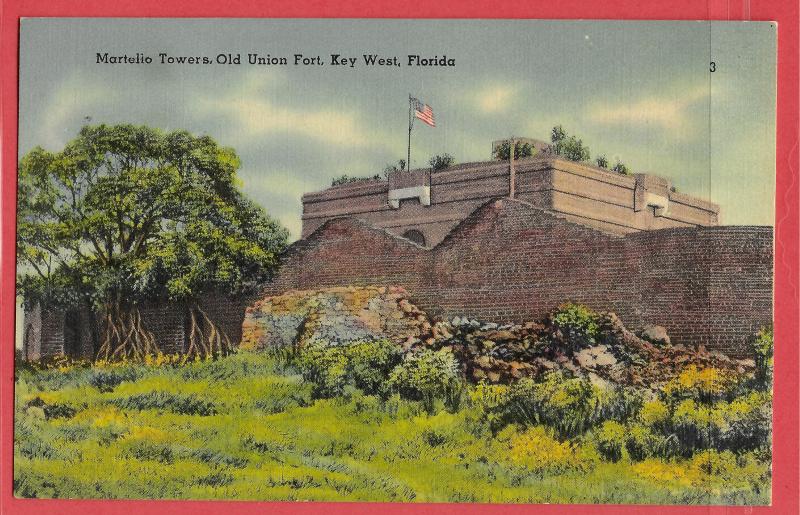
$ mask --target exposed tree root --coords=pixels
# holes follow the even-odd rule
[[[97,361],[111,361],[127,359],[137,361],[143,360],[145,356],[157,354],[159,350],[153,334],[144,327],[139,310],[136,306],[128,306],[124,307],[117,303],[107,307],[103,322],[103,338],[96,357]]]
[[[146,356],[158,354],[160,350],[153,335],[143,324],[140,312],[136,306],[122,306],[113,303],[106,310],[102,323],[103,327],[102,340],[96,357],[96,361],[119,361],[123,360],[144,361]],[[232,351],[233,345],[229,337],[196,302],[188,305],[188,319],[187,346],[183,361],[196,358],[215,358],[227,355]]]
[[[194,303],[189,306],[189,319],[188,342],[185,359],[198,357],[203,358],[215,358],[229,354],[233,348],[233,344],[225,331],[217,325],[197,303]]]

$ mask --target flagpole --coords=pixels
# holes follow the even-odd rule
[[[406,166],[406,170],[410,170],[411,166],[410,156],[411,140],[411,134],[413,122],[412,112],[411,97],[409,93],[409,113],[408,136],[407,159]]]

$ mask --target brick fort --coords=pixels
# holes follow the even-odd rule
[[[354,285],[399,285],[408,290],[414,302],[431,315],[445,318],[464,316],[498,323],[539,319],[566,301],[579,302],[599,311],[614,311],[628,327],[664,326],[673,343],[705,347],[735,356],[746,356],[748,344],[762,326],[772,324],[773,230],[771,226],[720,226],[718,205],[677,191],[665,178],[649,174],[627,175],[562,158],[538,140],[525,140],[538,150],[533,157],[459,164],[437,171],[422,169],[390,172],[386,179],[361,180],[302,195],[302,237],[284,252],[276,277],[264,286],[262,295],[275,295],[289,290]],[[53,312],[36,308],[26,315],[25,355],[31,359],[52,354],[90,355],[92,344],[79,319],[93,320],[93,314]],[[183,350],[187,338],[178,306],[143,306],[142,314],[166,353]],[[232,338],[239,338],[245,306],[252,300],[221,297],[209,297],[203,305],[223,318]]]

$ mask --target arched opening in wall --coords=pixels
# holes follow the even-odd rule
[[[424,234],[418,230],[412,229],[403,233],[403,237],[421,246],[425,246],[426,242]]]
[[[73,357],[79,357],[80,351],[80,315],[78,311],[70,310],[65,313],[63,332],[63,353],[68,356]]]

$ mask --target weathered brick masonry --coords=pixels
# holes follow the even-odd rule
[[[26,360],[36,360],[46,356],[66,355],[77,358],[94,359],[99,347],[103,324],[98,315],[88,309],[72,309],[66,311],[52,308],[44,309],[37,303],[26,312],[23,340],[23,354]],[[161,351],[168,354],[183,352],[187,349],[189,325],[187,304],[177,302],[143,304],[139,309],[144,327],[152,333]],[[241,339],[242,325],[245,309],[256,298],[251,296],[235,297],[220,294],[204,296],[197,303],[227,335],[236,346]]]
[[[426,248],[353,218],[330,219],[305,239],[297,242],[285,253],[279,275],[265,289],[266,295],[287,290],[347,285],[397,284],[409,289],[416,303],[431,314],[447,317],[464,315],[497,322],[538,319],[568,299],[597,309],[615,311],[631,328],[648,324],[664,325],[675,343],[699,345],[743,356],[748,339],[772,320],[772,228],[741,226],[683,227],[637,232],[619,236],[596,230],[524,201],[506,198],[492,200],[479,207],[433,248]]]

